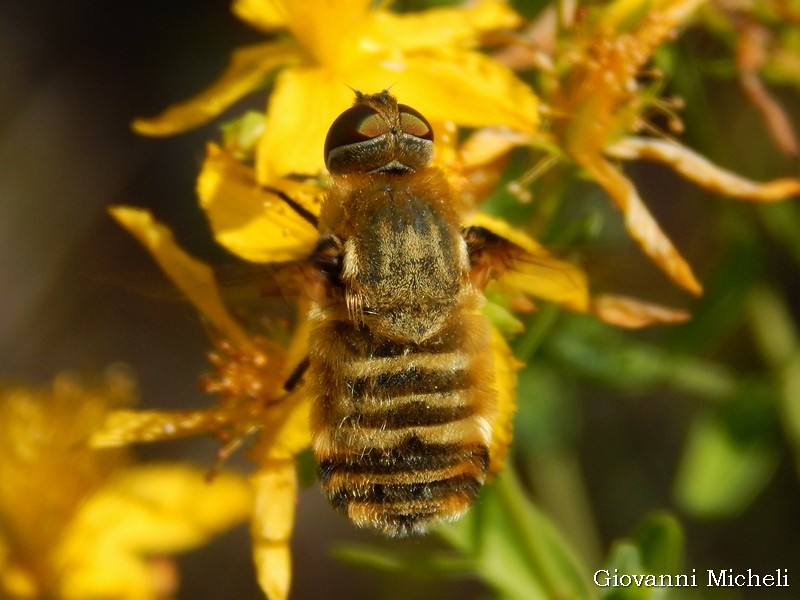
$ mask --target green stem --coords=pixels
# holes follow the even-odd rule
[[[515,355],[521,360],[525,362],[529,361],[541,345],[547,334],[555,323],[560,311],[559,307],[553,304],[544,304],[526,324],[524,333],[513,345]]]

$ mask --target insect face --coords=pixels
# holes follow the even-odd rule
[[[326,140],[324,154],[327,168],[333,174],[390,172],[411,172],[425,167],[429,164],[433,151],[433,135],[430,125],[422,115],[411,107],[397,103],[394,97],[384,91],[374,95],[365,95],[357,92],[356,104],[341,114],[330,127]]]

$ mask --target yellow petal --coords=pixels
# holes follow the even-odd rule
[[[717,166],[699,154],[685,147],[670,141],[664,140],[634,137],[628,137],[606,148],[605,152],[611,156],[627,160],[636,159],[650,159],[665,163],[686,178],[711,191],[732,197],[767,202],[784,200],[794,195],[800,194],[800,179],[792,178],[785,178],[763,183],[754,182]]]
[[[164,586],[152,572],[149,563],[145,558],[122,552],[110,551],[105,547],[99,546],[95,548],[85,548],[85,552],[94,552],[95,558],[80,565],[76,560],[68,562],[68,572],[59,586],[59,598],[65,600],[83,600],[87,598],[113,598],[121,600],[149,600],[164,597],[161,591]]]
[[[305,55],[316,65],[328,65],[334,67],[340,62],[349,60],[350,54],[364,51],[356,40],[373,0],[307,0],[300,2],[293,0],[273,0],[273,4],[282,14],[287,28],[302,47]]]
[[[462,168],[468,169],[487,164],[510,152],[514,147],[531,145],[534,141],[534,137],[530,134],[521,132],[505,127],[490,127],[480,129],[468,137],[458,148],[458,154]]]
[[[111,215],[141,242],[153,256],[161,268],[202,314],[225,338],[238,347],[246,348],[249,344],[247,335],[228,313],[219,295],[212,270],[206,265],[190,256],[178,247],[170,231],[155,221],[147,211],[128,207],[119,206],[110,209]]]
[[[345,84],[352,85],[349,81],[336,79],[321,69],[308,68],[286,70],[279,75],[268,105],[268,123],[257,150],[256,167],[258,182],[266,183],[281,175],[292,174],[314,175],[324,171],[324,142],[330,125],[338,115],[353,104],[354,94]],[[363,91],[381,91],[385,86],[375,89],[367,89]]]
[[[639,36],[648,37],[653,29],[667,31],[684,23],[697,9],[706,0],[616,0],[604,8],[600,24],[609,30],[620,32],[631,28],[633,23],[640,26]],[[646,16],[652,17],[653,23],[648,23]]]
[[[531,88],[518,79],[511,70],[486,56],[475,52],[443,48],[438,51],[396,59],[386,59],[374,64],[363,64],[347,83],[361,89],[376,90],[390,87],[400,102],[412,106],[432,121],[452,121],[459,125],[473,127],[505,125],[524,132],[536,133],[539,120],[539,101]]]
[[[314,325],[312,321],[307,316],[311,306],[310,300],[301,296],[298,302],[297,311],[297,324],[287,350],[284,365],[288,368],[282,380],[284,381],[289,377],[297,366],[308,356],[308,344],[310,331]]]
[[[268,461],[250,477],[255,494],[255,503],[251,529],[253,544],[254,560],[260,585],[269,600],[283,600],[287,598],[291,581],[291,554],[289,546],[294,522],[295,507],[297,500],[297,481],[293,459]]]
[[[40,597],[39,586],[33,574],[25,569],[11,558],[11,547],[0,531],[0,597],[18,600],[34,600]]]
[[[444,46],[461,45],[476,45],[481,32],[504,28],[513,28],[519,25],[521,19],[506,2],[495,0],[482,0],[463,7],[455,8],[444,7],[415,12],[399,14],[386,11],[377,11],[370,22],[367,34],[370,48],[381,48],[387,50],[413,50],[429,48],[438,49]]]
[[[140,442],[148,442],[172,439],[212,431],[219,423],[219,418],[215,413],[208,411],[171,412],[167,411],[138,411],[118,410],[108,414],[102,424],[92,434],[90,444],[96,448],[118,447]]]
[[[649,303],[629,297],[613,295],[602,295],[592,299],[591,311],[606,322],[620,327],[633,328],[639,328],[657,324],[673,324],[687,321],[692,316],[687,311]]]
[[[324,169],[323,146],[330,125],[341,112],[353,104],[353,95],[348,86],[370,94],[390,87],[401,103],[411,105],[432,121],[452,121],[460,125],[476,127],[503,125],[530,132],[537,131],[539,102],[531,88],[523,83],[507,68],[476,52],[443,50],[413,57],[380,60],[370,57],[337,74],[315,68],[286,70],[279,75],[268,108],[268,123],[258,148],[257,163],[258,181],[267,182],[274,177],[291,173],[316,174]]]
[[[252,491],[246,480],[231,474],[221,474],[209,483],[202,471],[178,465],[154,465],[127,470],[114,477],[84,504],[70,525],[57,551],[56,562],[63,576],[64,597],[77,599],[109,597],[129,599],[155,597],[153,574],[146,561],[149,555],[181,551],[203,544],[213,535],[248,517],[252,506]]]
[[[258,444],[251,452],[251,456],[255,462],[260,464],[274,460],[291,460],[300,452],[309,447],[311,438],[309,423],[310,404],[311,400],[301,387],[283,398],[264,415],[264,426]]]
[[[134,130],[141,134],[159,136],[171,135],[200,125],[216,116],[244,95],[254,90],[270,72],[279,67],[300,60],[294,41],[281,41],[259,44],[240,48],[233,52],[229,65],[220,78],[205,90],[189,100],[173,105],[157,116],[145,119],[136,119],[133,123]]]
[[[276,195],[268,193],[256,184],[254,170],[239,163],[214,144],[208,144],[206,162],[198,179],[197,187],[201,205],[206,212],[216,239],[219,243],[238,256],[253,262],[277,262],[294,260],[309,256],[317,240],[317,233],[312,225],[298,215],[295,211]],[[305,208],[315,214],[319,213],[320,189],[314,188],[317,194],[313,197],[297,183],[272,181],[271,185],[284,191]]]
[[[286,26],[285,14],[281,9],[281,5],[271,0],[235,0],[232,6],[233,13],[242,20],[248,23],[254,27],[263,31],[269,32]]]
[[[499,277],[499,283],[530,295],[560,304],[572,310],[585,311],[588,307],[588,287],[586,275],[580,268],[570,263],[553,258],[543,247],[521,231],[514,229],[503,221],[482,213],[476,213],[468,219],[466,225],[482,227],[524,249],[529,255],[528,259],[515,261],[511,269]]]
[[[657,0],[653,10],[657,12],[658,18],[664,21],[663,27],[668,28],[673,28],[686,23],[689,19],[702,5],[706,3],[706,0]]]
[[[513,355],[503,336],[495,328],[491,329],[491,337],[492,353],[494,368],[494,379],[493,386],[498,394],[498,413],[492,425],[492,440],[489,454],[490,458],[489,473],[495,475],[501,471],[513,436],[512,431],[514,414],[516,410],[516,371],[523,365]]]
[[[576,159],[605,190],[623,213],[627,230],[647,255],[676,283],[697,296],[702,293],[702,287],[694,275],[691,268],[658,225],[644,204],[633,184],[617,169],[597,154],[577,155]]]

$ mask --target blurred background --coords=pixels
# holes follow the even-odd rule
[[[701,590],[709,598],[795,598],[800,584],[800,491],[796,453],[774,409],[762,410],[777,385],[747,323],[753,313],[748,294],[761,283],[779,298],[794,323],[800,314],[798,256],[783,240],[800,234],[794,213],[714,198],[660,168],[644,165],[630,169],[654,214],[709,288],[704,300],[691,300],[672,287],[642,256],[621,230],[619,218],[594,186],[579,184],[571,191],[573,219],[600,214],[604,231],[585,254],[594,280],[603,287],[690,309],[699,317],[690,325],[629,334],[565,317],[555,325],[522,377],[515,457],[521,480],[588,561],[602,561],[612,541],[630,534],[648,513],[663,509],[676,512],[685,529],[688,567],[764,571],[788,568],[793,589]],[[213,243],[193,190],[207,140],[218,137],[218,122],[177,137],[159,139],[136,137],[128,125],[134,117],[151,115],[201,89],[220,73],[232,48],[261,38],[232,16],[225,1],[106,3],[88,0],[63,2],[0,2],[0,206],[0,379],[46,387],[58,372],[98,373],[116,361],[130,366],[139,381],[142,408],[194,409],[210,403],[198,388],[198,375],[206,370],[207,337],[190,306],[136,291],[161,277],[142,248],[107,216],[111,204],[145,205],[172,229],[185,249],[213,262],[230,260]],[[302,492],[297,518],[293,598],[463,598],[492,598],[492,591],[470,578],[413,577],[361,569],[331,558],[331,548],[349,541],[413,553],[437,546],[435,539],[388,544],[355,530],[329,509],[315,485]],[[757,115],[731,80],[704,80],[700,109],[686,113],[687,143],[725,166],[755,179],[800,174],[797,159],[783,156],[775,148]],[[707,388],[732,382],[761,390],[724,414],[748,443],[763,447],[740,488],[722,480],[717,489],[743,497],[733,506],[687,510],[676,480],[695,477],[683,464],[704,415],[717,424],[721,399]],[[181,598],[259,599],[246,528],[241,526],[203,549],[181,557]],[[212,465],[216,443],[208,438],[137,447],[143,459],[190,460],[201,466]],[[722,53],[715,41],[695,35],[684,44],[682,58],[691,60],[695,52]],[[798,90],[777,91],[799,123]],[[732,464],[703,462],[706,481]],[[245,100],[258,109],[263,97]],[[248,469],[241,456],[232,466]],[[710,378],[697,385],[687,377]],[[675,356],[691,357],[675,366]],[[570,487],[569,501],[559,485]]]

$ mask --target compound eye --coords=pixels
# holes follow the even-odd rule
[[[433,132],[429,122],[419,112],[407,105],[399,104],[398,108],[400,115],[400,122],[402,131],[407,134],[426,140],[433,141]]]
[[[327,164],[330,152],[338,148],[369,140],[386,133],[390,129],[382,116],[374,109],[366,105],[360,104],[352,107],[342,113],[332,124],[327,135],[324,148],[324,156]]]

